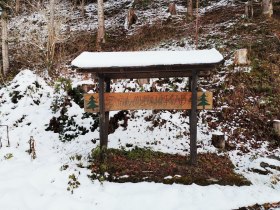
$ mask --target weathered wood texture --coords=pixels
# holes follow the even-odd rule
[[[197,87],[198,77],[198,73],[200,72],[196,72],[194,69],[192,72],[192,76],[191,83],[190,85],[192,94],[191,101],[190,121],[190,161],[191,165],[196,165],[197,163],[197,107],[194,107],[199,104],[197,99],[198,97]],[[206,94],[204,92],[201,96],[201,98],[205,97]],[[206,101],[204,100],[202,99],[202,101]]]
[[[100,148],[107,148],[108,140],[108,133],[106,133],[106,128],[107,128],[106,124],[105,109],[104,89],[104,78],[100,77],[99,80],[99,93],[96,95],[98,95],[100,100],[99,107],[99,118],[100,136]]]
[[[105,93],[105,111],[128,110],[132,110],[145,109],[154,110],[158,109],[163,110],[182,110],[191,109],[191,92],[154,92],[152,93],[148,92],[142,93]],[[84,94],[84,107],[86,112],[99,112],[100,105],[99,104],[99,94]],[[212,109],[213,100],[213,96],[212,92],[199,92],[197,99],[198,103],[197,109]]]
[[[214,68],[215,64],[204,64],[202,65],[182,65],[164,66],[157,65],[159,66],[127,67],[116,67],[106,68],[82,69],[78,69],[78,72],[83,73],[91,73],[97,77],[101,74],[108,79],[129,79],[134,78],[132,79],[151,78],[159,78],[182,77],[190,77],[193,69],[199,71],[199,77],[205,77],[210,75],[210,70]]]

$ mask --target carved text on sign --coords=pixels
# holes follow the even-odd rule
[[[105,101],[105,111],[128,110],[132,110],[147,109],[154,110],[158,109],[163,110],[182,110],[191,109],[191,98],[192,92],[140,92],[136,93],[104,93]],[[85,106],[85,112],[99,112],[99,95],[96,93],[92,94],[84,94]],[[212,92],[198,92],[198,109],[212,109],[213,99]]]

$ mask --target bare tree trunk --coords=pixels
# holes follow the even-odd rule
[[[18,14],[20,9],[20,0],[16,0],[15,9],[15,13]]]
[[[191,20],[193,17],[193,9],[192,0],[187,0],[187,15]]]
[[[171,2],[170,4],[169,2],[168,11],[171,15],[176,15],[177,13],[176,8],[176,4],[174,2]]]
[[[104,14],[104,5],[103,0],[98,0],[98,27],[97,36],[96,47],[98,51],[101,51],[101,43],[105,43],[105,31]]]
[[[199,10],[198,12],[199,6],[199,0],[196,0],[196,43],[195,41],[196,45],[196,51],[198,48],[198,40],[199,26]]]
[[[55,0],[50,0],[50,17],[48,25],[48,35],[47,52],[47,64],[49,73],[51,73],[53,62],[54,55],[55,41],[55,22],[54,18],[55,8]]]
[[[273,14],[273,4],[272,0],[262,0],[262,14],[268,17],[271,17]]]
[[[74,9],[77,9],[77,1],[79,0],[74,0],[74,4],[73,5]]]
[[[50,23],[49,21],[50,25],[50,31],[48,32],[51,32],[51,35],[54,35],[54,16],[55,4],[55,0],[50,0]]]
[[[82,0],[81,3],[80,7],[81,9],[81,14],[83,18],[85,15],[85,0]]]
[[[42,0],[38,0],[37,3],[37,8],[40,9],[42,5],[43,1],[42,3]]]
[[[9,65],[8,50],[8,33],[7,22],[8,16],[7,12],[5,8],[3,8],[2,17],[2,50],[3,68],[3,72],[4,76],[8,74],[7,73],[9,69]]]

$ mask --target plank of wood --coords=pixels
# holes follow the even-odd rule
[[[142,92],[134,93],[105,93],[105,111],[130,110],[139,110],[143,109],[154,110],[184,110],[191,109],[191,92]],[[84,94],[84,107],[86,112],[90,112],[94,113],[99,112],[99,95],[96,93],[92,94]],[[198,104],[197,109],[212,109],[213,100],[213,96],[212,92],[198,92]]]

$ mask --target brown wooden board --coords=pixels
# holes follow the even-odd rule
[[[105,111],[130,110],[139,110],[143,109],[156,110],[184,110],[191,109],[191,92],[142,92],[134,93],[104,93],[105,97]],[[86,112],[93,112],[91,113],[99,112],[99,95],[96,93],[92,94],[84,94],[84,107]],[[213,96],[212,92],[198,92],[198,96],[197,98],[198,104],[197,109],[212,109],[213,100]]]

